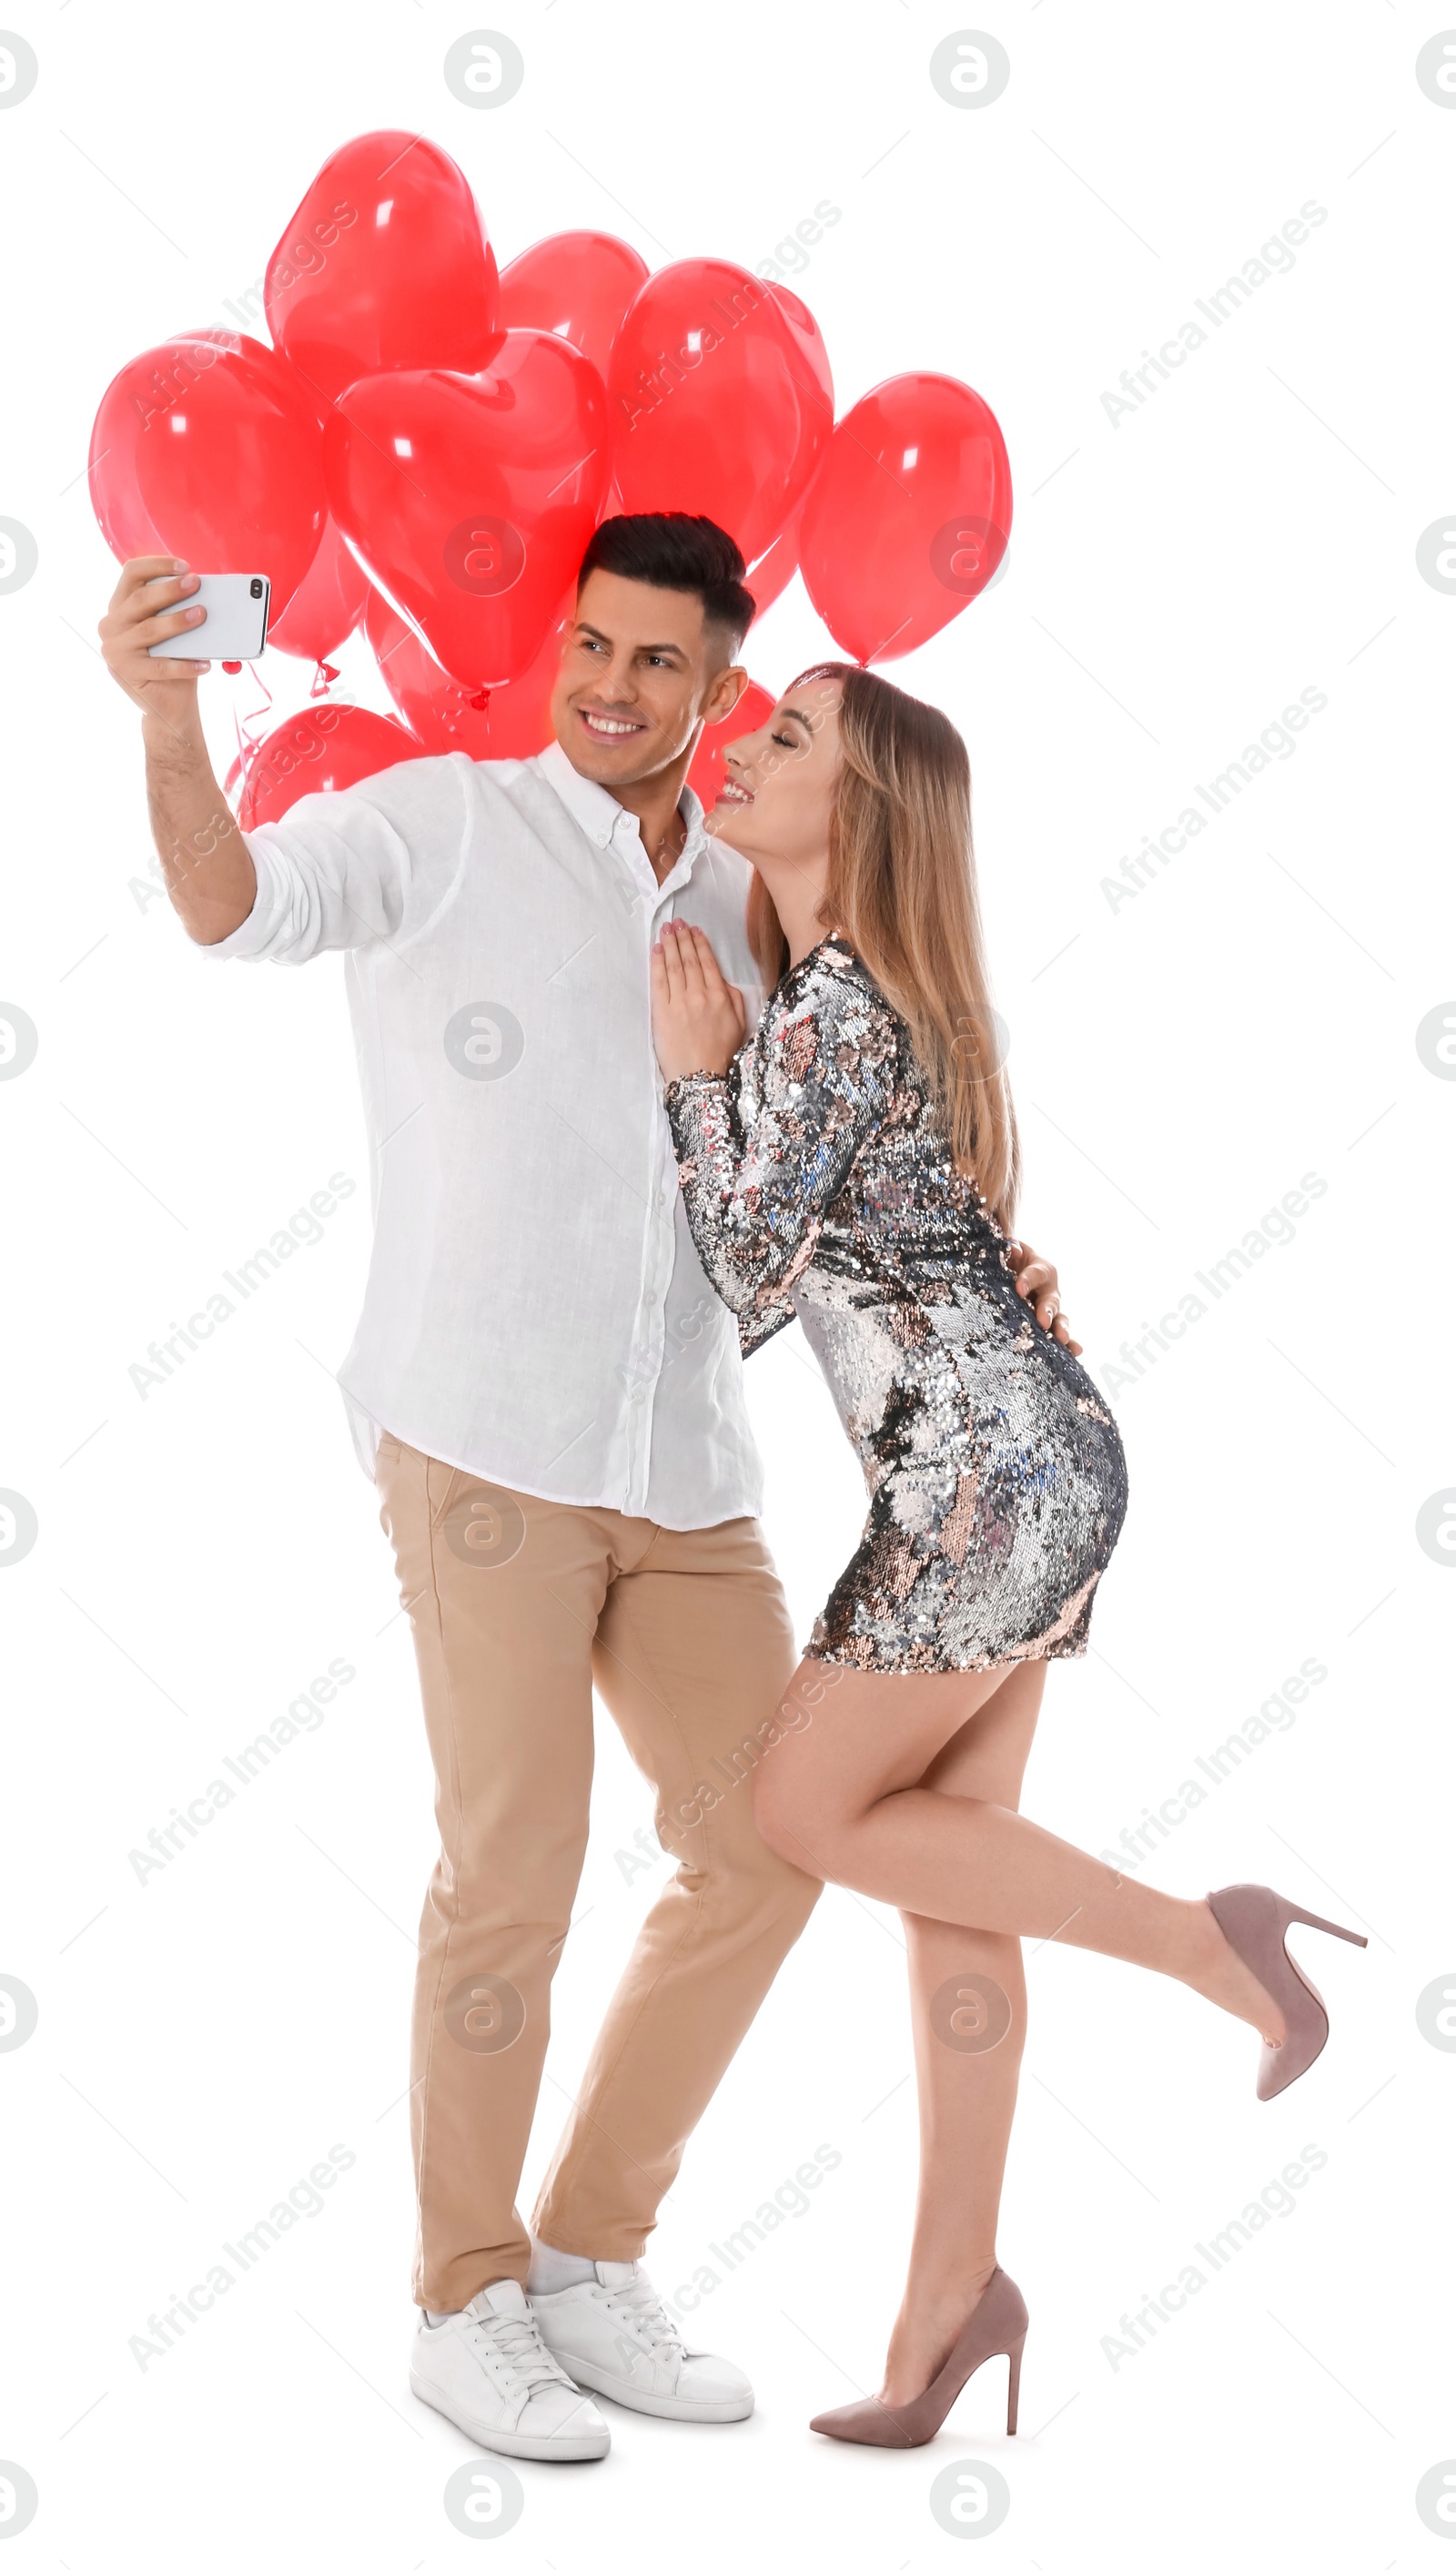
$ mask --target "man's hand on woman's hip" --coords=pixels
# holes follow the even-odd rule
[[[1006,1258],[1015,1276],[1017,1292],[1030,1301],[1038,1323],[1053,1334],[1075,1357],[1083,1353],[1083,1344],[1072,1338],[1069,1325],[1061,1308],[1058,1272],[1055,1266],[1024,1241],[1011,1240],[1006,1243]]]

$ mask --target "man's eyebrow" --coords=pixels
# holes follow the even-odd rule
[[[682,658],[686,658],[687,654],[682,646],[672,641],[640,642],[633,647],[639,650],[658,653],[673,653]],[[578,633],[589,635],[610,644],[613,638],[601,629],[595,627],[585,620],[579,620],[576,629]]]

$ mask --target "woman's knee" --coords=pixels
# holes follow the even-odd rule
[[[687,1891],[701,1895],[720,1923],[759,1922],[796,1913],[801,1927],[818,1895],[823,1877],[807,1880],[802,1852],[788,1844],[781,1846],[760,1825],[747,1779],[706,1805],[700,1826],[672,1838],[659,1830],[670,1853],[679,1859],[679,1881]]]

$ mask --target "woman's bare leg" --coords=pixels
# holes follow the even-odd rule
[[[1059,1940],[1098,1950],[1182,1980],[1276,2044],[1286,2035],[1282,2012],[1226,1941],[1206,1900],[1180,1900],[1135,1882],[1003,1806],[925,1789],[920,1780],[933,1757],[1010,1675],[1007,1665],[982,1672],[888,1676],[841,1668],[814,1721],[787,1734],[754,1773],[754,1817],[767,1844],[799,1867],[914,1915],[1007,1935]],[[801,1665],[790,1695],[824,1672],[811,1660]]]
[[[920,2126],[919,2185],[908,2275],[886,2357],[882,2399],[900,2406],[923,2390],[956,2341],[997,2264],[997,2218],[1027,2024],[1025,1978],[1018,1937],[903,1913],[908,1948]],[[925,1790],[1016,1808],[1043,1692],[1046,1663],[1030,1661],[1013,1670],[989,1701],[947,1742],[919,1781]],[[1010,2020],[1001,2032],[996,1991],[1003,1992]]]

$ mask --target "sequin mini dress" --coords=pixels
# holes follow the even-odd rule
[[[737,1317],[745,1355],[797,1316],[815,1352],[866,1478],[870,1508],[861,1541],[814,1624],[808,1656],[888,1674],[978,1669],[1021,1659],[1085,1654],[1094,1592],[1124,1521],[1128,1480],[1119,1429],[1088,1375],[1017,1294],[1001,1228],[972,1183],[956,1170],[907,1031],[844,938],[834,934],[787,972],[727,1074],[697,1073],[668,1083],[666,1100],[691,1228],[709,1279]]]

